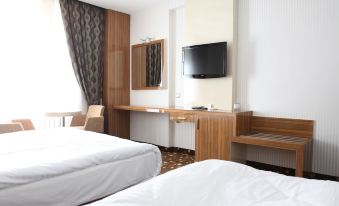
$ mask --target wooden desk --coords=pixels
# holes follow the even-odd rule
[[[148,112],[157,113],[167,113],[172,121],[181,122],[191,122],[195,123],[196,134],[195,149],[196,160],[199,161],[207,159],[214,159],[231,160],[231,140],[238,130],[246,126],[250,120],[250,116],[252,116],[252,111],[240,112],[233,112],[220,110],[206,111],[201,111],[193,110],[188,108],[174,107],[161,108],[157,107],[152,107],[121,105],[116,105],[111,108],[117,116],[117,118],[113,118],[113,122],[111,122],[110,134],[116,136],[127,138],[129,138],[129,125],[118,120],[124,115],[130,115],[126,111]]]
[[[177,122],[190,122],[195,123],[195,157],[197,161],[208,159],[214,159],[231,160],[231,149],[232,142],[236,143],[274,148],[290,150],[296,152],[296,176],[302,176],[303,172],[304,150],[304,146],[312,141],[313,133],[313,120],[304,120],[262,117],[253,117],[252,111],[238,112],[234,112],[218,110],[208,111],[201,111],[193,110],[188,108],[172,107],[163,108],[155,107],[133,106],[118,105],[112,107],[113,113],[120,115],[129,115],[129,111],[161,113],[165,113],[169,114],[170,120]],[[116,121],[112,123],[116,129],[112,130],[112,135],[129,138],[129,126],[120,121],[119,116],[116,116]]]

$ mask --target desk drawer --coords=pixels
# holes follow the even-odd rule
[[[196,120],[195,115],[190,113],[170,113],[170,120],[172,121],[176,121],[177,123],[184,122],[195,122]]]

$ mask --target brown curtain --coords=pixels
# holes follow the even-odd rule
[[[101,8],[75,0],[60,0],[60,4],[67,41],[72,63],[73,69],[78,82],[84,94],[89,105],[100,104],[101,102],[103,91],[103,74],[104,30],[104,16],[105,10]]]
[[[147,55],[146,64],[146,86],[151,87],[160,86],[161,82],[162,62],[161,46],[161,42],[157,44],[152,44],[147,46],[146,51],[146,57]]]

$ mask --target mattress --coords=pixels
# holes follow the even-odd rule
[[[113,206],[118,205],[137,206],[141,205],[154,206],[158,205],[165,206],[185,206],[189,205],[200,206],[266,206],[337,206],[339,203],[339,182],[315,180],[286,176],[272,172],[262,171],[241,164],[219,160],[208,160],[202,162],[196,163],[171,171],[140,184],[93,203],[89,206]]]
[[[153,145],[138,143],[123,139],[107,135],[84,131],[71,128],[61,128],[58,129],[27,131],[4,134],[0,134],[0,205],[77,205],[91,201],[108,195],[157,175],[160,171],[161,167],[161,155],[159,149]]]

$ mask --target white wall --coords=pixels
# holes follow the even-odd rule
[[[312,168],[313,172],[339,176],[339,121],[338,117],[339,111],[339,97],[338,93],[339,83],[338,79],[339,75],[339,11],[339,0],[240,0],[239,7],[239,31],[238,86],[238,99],[243,109],[253,110],[259,115],[312,119],[315,120],[315,132],[313,148],[313,164]],[[277,152],[250,147],[247,155],[247,159],[290,167],[294,167],[294,158],[292,154],[283,152]]]
[[[173,61],[172,67],[175,71],[174,72],[175,79],[174,86],[174,92],[175,106],[184,106],[184,101],[185,91],[184,82],[185,78],[183,75],[182,49],[184,45],[185,22],[185,11],[184,7],[180,7],[175,10],[172,11],[171,16],[171,36],[170,40],[172,45],[171,53],[172,59],[172,63]]]
[[[227,77],[211,79],[196,79],[184,78],[184,84],[185,90],[183,98],[184,98],[184,104],[188,106],[195,105],[204,105],[206,106],[211,103],[215,105],[216,108],[231,110],[233,101],[233,72],[236,66],[234,57],[236,52],[236,33],[236,15],[234,15],[237,1],[231,0],[215,0],[211,1],[201,0],[185,0],[185,45],[193,45],[217,42],[223,41],[227,41],[228,45],[228,54]]]
[[[165,66],[167,69],[167,73],[168,73],[170,66],[168,59],[169,59],[169,48],[168,44],[169,34],[169,12],[170,4],[166,3],[161,4],[150,7],[145,10],[138,11],[131,14],[131,45],[142,43],[140,39],[143,39],[148,36],[152,37],[156,39],[165,39],[165,50],[166,58]],[[163,90],[131,90],[130,99],[131,105],[144,105],[165,106],[169,106],[169,92],[168,88]]]
[[[172,45],[171,52],[172,62],[172,67],[174,71],[174,76],[175,81],[170,82],[172,86],[173,94],[174,105],[180,107],[185,106],[184,103],[185,91],[184,82],[186,78],[181,74],[183,74],[182,53],[182,48],[184,44],[185,18],[185,11],[184,7],[180,7],[171,11],[171,25],[170,29],[171,33],[170,37],[170,41]],[[194,150],[195,148],[195,125],[192,123],[177,123],[171,122],[172,138],[172,146],[182,148]]]

